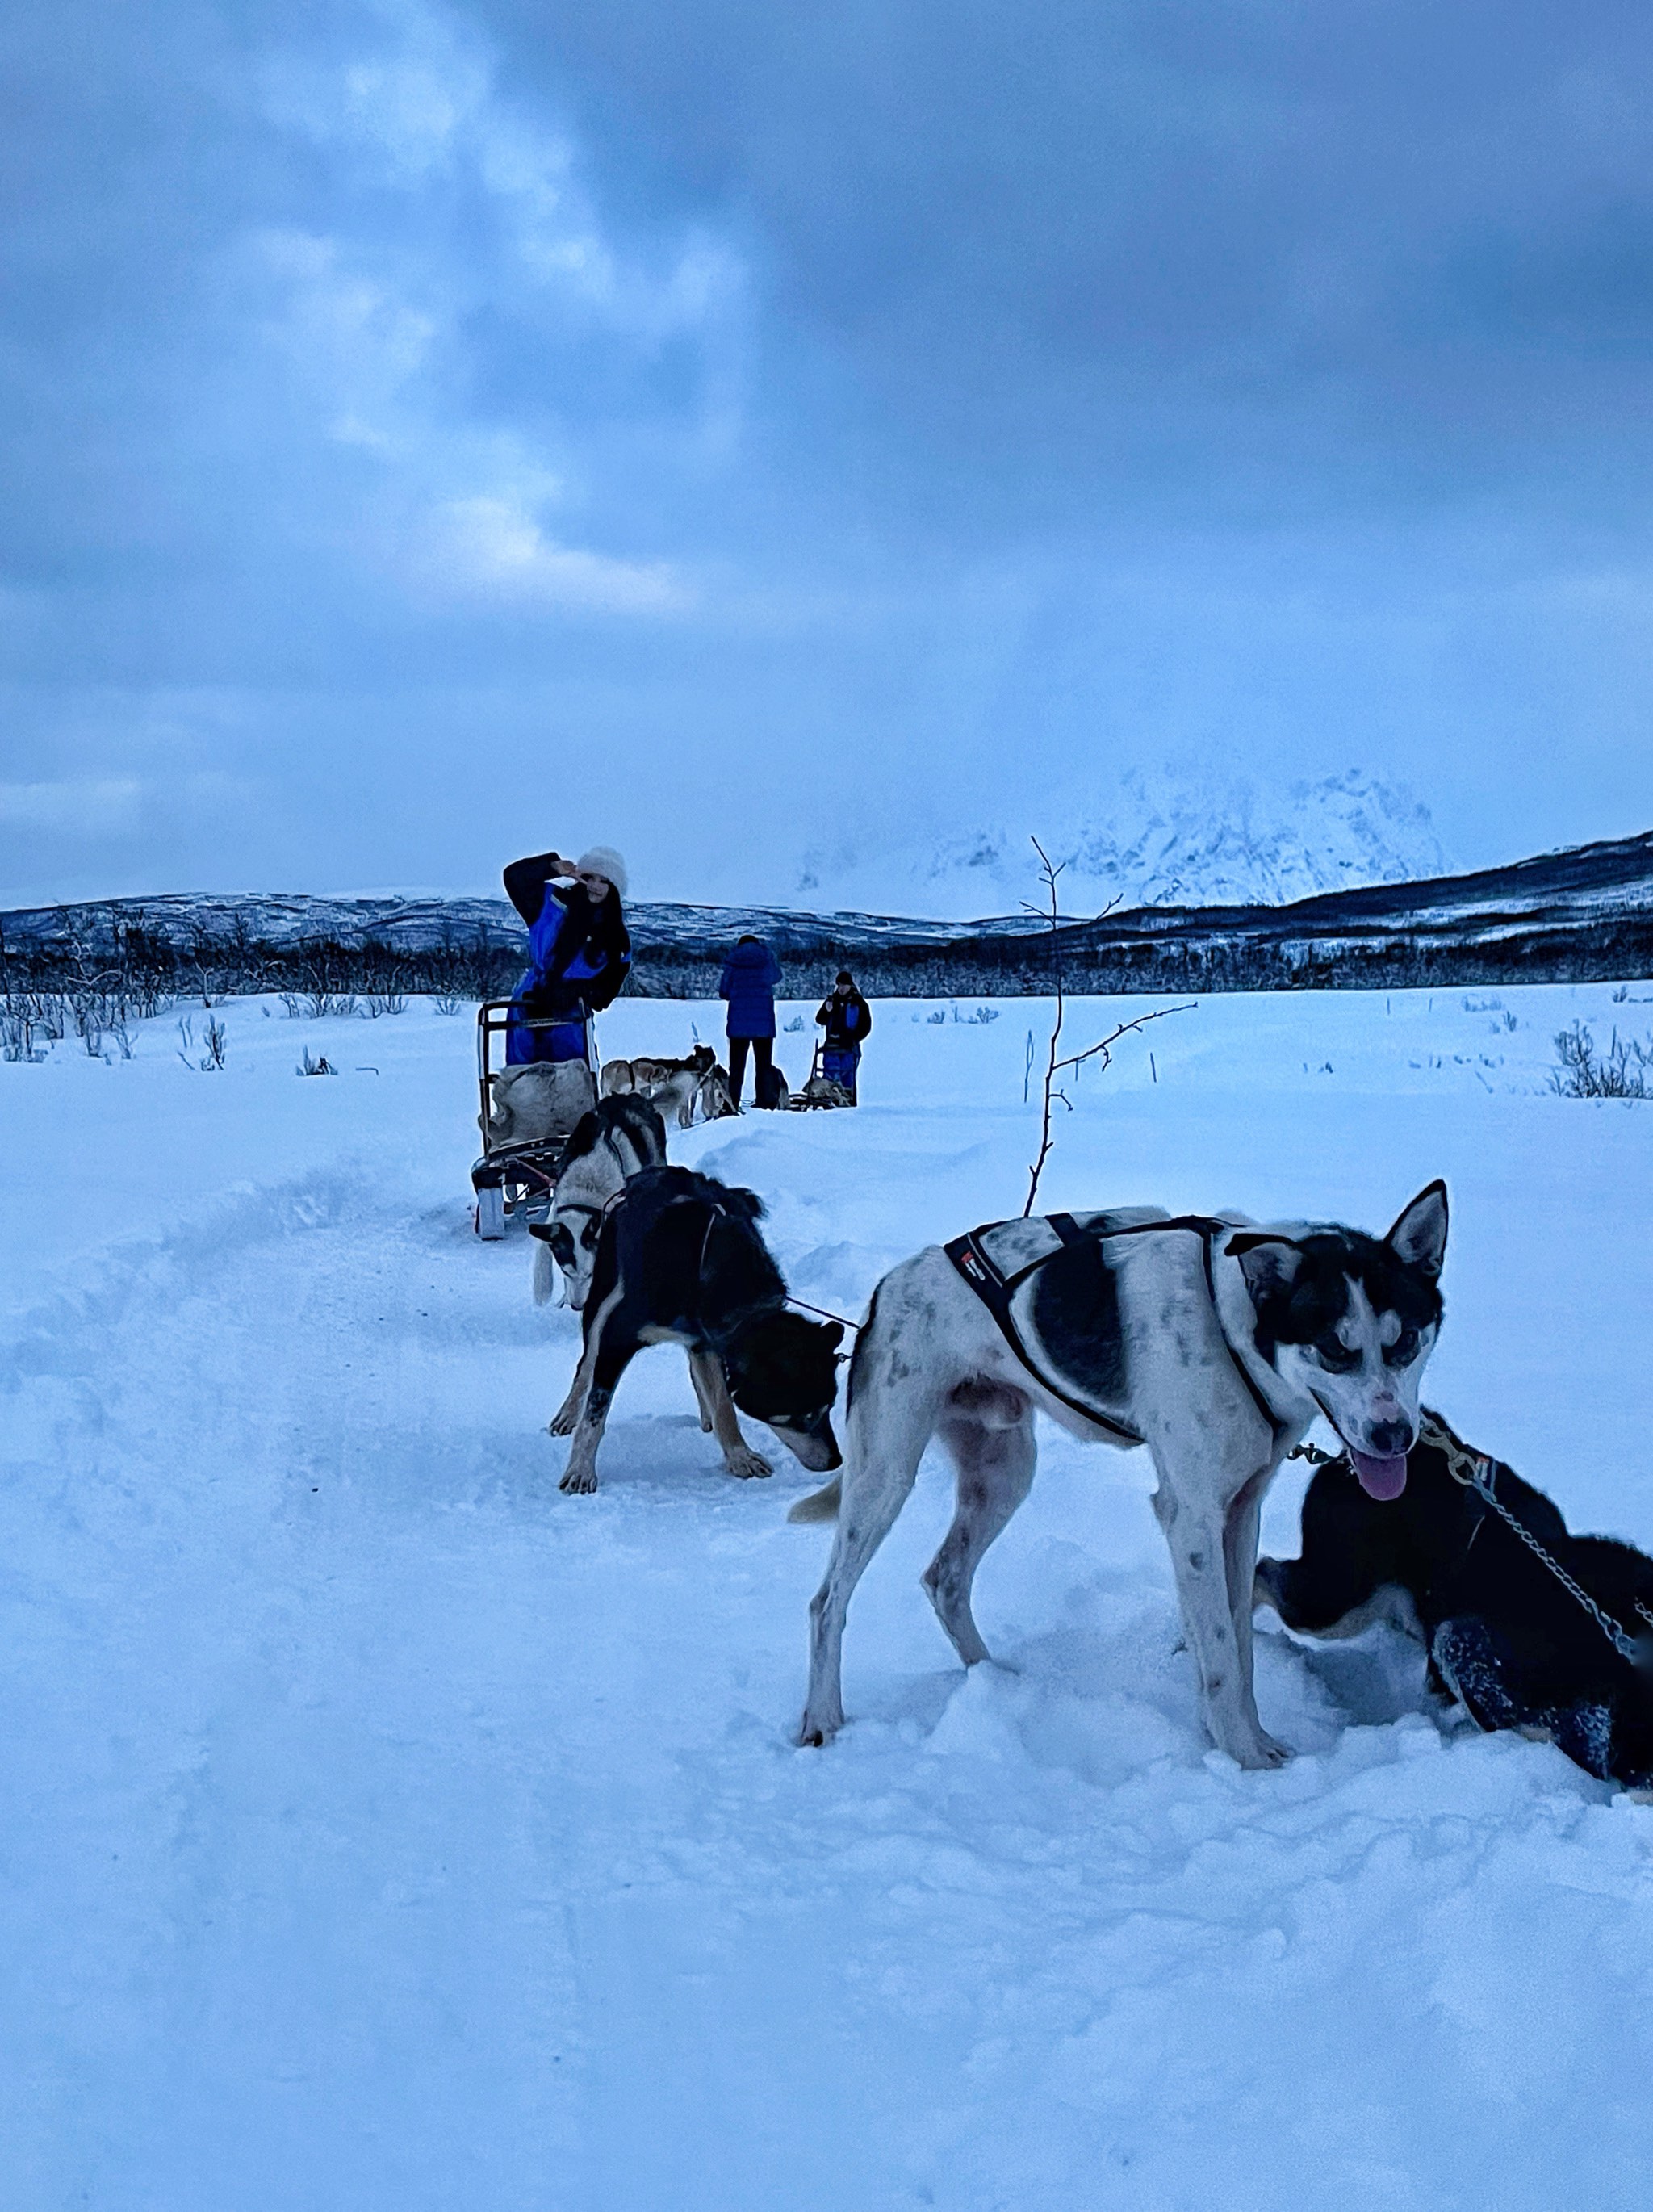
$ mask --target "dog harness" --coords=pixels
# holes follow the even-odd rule
[[[1110,1216],[1100,1215],[1087,1227],[1066,1212],[1038,1218],[983,1224],[945,1245],[947,1258],[990,1312],[1014,1356],[1042,1389],[1062,1404],[1123,1444],[1141,1445],[1146,1437],[1117,1416],[1078,1397],[1042,1368],[1028,1346],[1012,1309],[1017,1291],[1065,1249],[1129,1237],[1182,1232],[1200,1237],[1205,1276],[1217,1325],[1232,1363],[1253,1401],[1276,1438],[1291,1425],[1280,1421],[1228,1337],[1215,1297],[1213,1250],[1218,1237],[1236,1233],[1240,1225],[1208,1217],[1188,1215],[1109,1226]],[[1044,1228],[1054,1240],[1042,1250],[1005,1265],[994,1251],[994,1243],[1014,1243],[1025,1253],[1026,1234]]]

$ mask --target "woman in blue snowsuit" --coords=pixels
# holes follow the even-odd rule
[[[597,846],[573,862],[554,852],[515,861],[503,871],[506,892],[528,926],[532,964],[514,993],[507,1042],[507,1065],[514,1066],[538,1060],[589,1060],[587,1027],[590,1014],[609,1006],[630,971],[630,941],[621,911],[627,875],[623,860],[614,849]],[[532,1027],[518,1015],[550,1025]]]
[[[732,1102],[738,1108],[750,1045],[754,1061],[754,1100],[760,1108],[773,1104],[773,1052],[776,1025],[774,994],[781,972],[772,951],[762,938],[743,934],[725,963],[719,986],[719,995],[727,1002],[727,1030]]]

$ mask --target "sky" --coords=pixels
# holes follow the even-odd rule
[[[617,844],[637,897],[785,898],[811,848],[910,848],[977,827],[1048,831],[1145,770],[1269,789],[1353,768],[1411,788],[1463,865],[1653,827],[1648,673],[1653,618],[1653,16],[1644,4],[1415,0],[0,0],[0,904],[176,890],[488,890],[518,851]]]

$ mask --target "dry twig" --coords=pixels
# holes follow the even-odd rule
[[[1042,1081],[1041,1139],[1036,1158],[1030,1166],[1030,1185],[1022,1218],[1031,1216],[1043,1168],[1054,1143],[1052,1127],[1053,1109],[1057,1103],[1073,1111],[1073,1102],[1058,1079],[1066,1071],[1077,1071],[1088,1062],[1099,1060],[1103,1069],[1111,1062],[1111,1048],[1126,1036],[1168,1015],[1191,1009],[1194,1002],[1152,1011],[1121,1024],[1106,1036],[1075,1053],[1061,1056],[1059,1048],[1066,1016],[1064,980],[1060,959],[1058,879],[1067,864],[1053,864],[1036,836],[1030,839],[1040,861],[1040,876],[1046,890],[1046,901],[1036,906],[1024,901],[1028,911],[1042,914],[1048,921],[1054,1011]],[[1105,915],[1119,903],[1117,897],[1101,911]]]

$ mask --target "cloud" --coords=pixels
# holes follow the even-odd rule
[[[623,842],[654,893],[777,893],[852,815],[919,847],[951,824],[1022,830],[1055,791],[1103,813],[1130,771],[1167,762],[1278,788],[1347,764],[1419,787],[1466,860],[1653,817],[1642,579],[1653,571],[1653,430],[1644,404],[1653,333],[1653,18],[1620,0],[1570,13],[1498,0],[1327,0],[1312,9],[1206,0],[852,0],[776,9],[770,0],[624,0],[549,11],[540,0],[342,0],[326,9],[168,0],[139,12],[70,0],[1,19],[0,669],[12,790],[144,788],[141,804],[20,799],[0,823],[0,877],[81,886],[495,880],[501,839],[585,830]],[[494,781],[558,824],[476,803],[478,730]],[[185,728],[169,753],[155,732],[183,701]]]
[[[512,328],[516,346],[537,337],[549,356],[546,392],[556,392],[557,352],[647,357],[675,343],[715,350],[742,288],[737,258],[690,227],[662,264],[642,259],[608,236],[580,183],[567,135],[512,105],[483,47],[453,15],[416,5],[385,11],[383,50],[362,59],[279,53],[262,70],[264,109],[277,125],[348,160],[362,188],[392,203],[376,226],[326,233],[270,227],[246,237],[241,267],[268,294],[260,326],[287,371],[293,397],[333,445],[355,449],[366,466],[331,533],[392,586],[405,579],[417,602],[645,617],[681,612],[694,598],[672,562],[581,544],[574,508],[590,519],[601,505],[606,463],[579,410],[598,360],[574,362],[559,405],[542,398],[532,410],[476,405],[478,330]],[[711,412],[726,419],[730,378],[713,374]],[[688,443],[699,449],[708,432],[706,419],[689,426]],[[471,233],[471,252],[456,255],[454,229]]]
[[[620,615],[680,614],[693,604],[693,595],[667,565],[630,562],[553,543],[524,507],[506,498],[475,497],[448,502],[435,517],[425,572],[432,589],[497,599],[505,602],[583,609]]]
[[[126,826],[136,817],[143,798],[143,785],[134,777],[109,776],[27,783],[0,783],[0,824],[28,830],[70,830],[91,836],[104,836]]]

